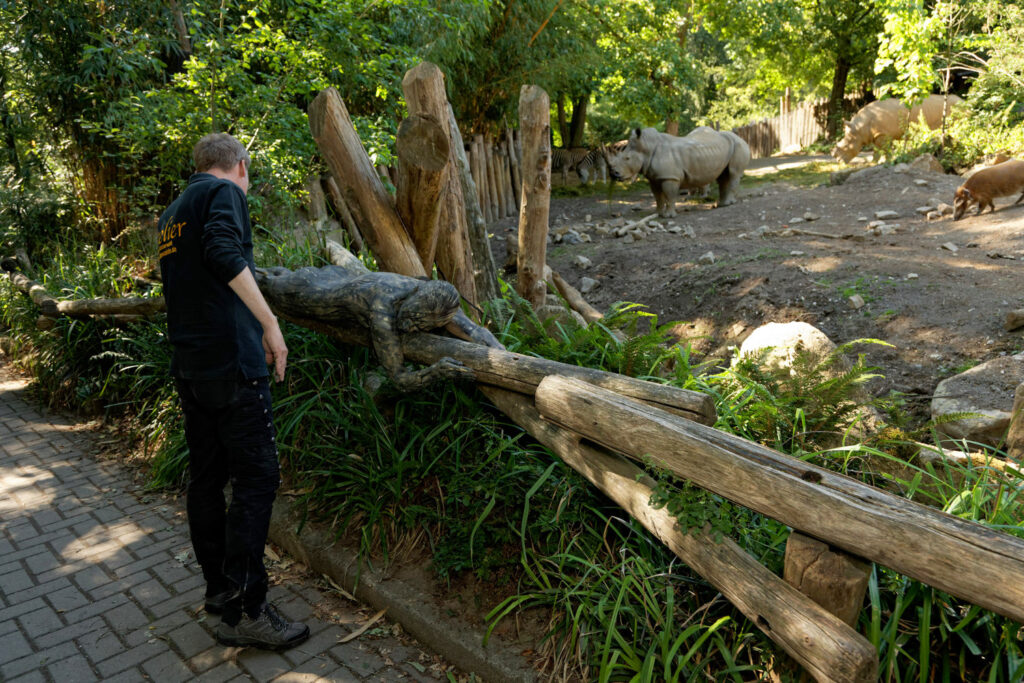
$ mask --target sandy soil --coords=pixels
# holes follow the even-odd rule
[[[1024,206],[1010,207],[1016,197],[996,200],[997,211],[955,222],[950,217],[929,221],[916,209],[951,202],[960,177],[881,166],[864,168],[836,186],[797,187],[777,179],[779,169],[812,161],[814,157],[755,160],[734,206],[716,209],[709,200],[679,200],[675,219],[654,219],[641,236],[616,237],[607,230],[654,213],[654,198],[644,182],[633,185],[628,192],[552,199],[551,233],[576,230],[584,241],[576,244],[572,232],[560,243],[549,242],[547,262],[574,286],[588,276],[600,284],[585,297],[601,311],[616,301],[637,301],[659,316],[659,322],[680,321],[677,331],[708,359],[725,359],[761,323],[799,320],[814,324],[838,344],[860,338],[878,338],[894,347],[863,346],[863,352],[885,377],[872,383],[873,393],[904,392],[923,413],[938,381],[977,363],[1024,349],[1020,332],[1007,333],[1002,326],[1007,311],[1024,307],[1020,260],[1024,259]],[[505,257],[505,238],[515,239],[513,218],[494,225],[495,253],[500,263]],[[883,221],[896,229],[870,230],[878,211],[895,211],[899,216]],[[795,221],[809,213],[818,216],[814,221]],[[785,233],[785,227],[819,234]],[[580,255],[592,263],[581,266]]]

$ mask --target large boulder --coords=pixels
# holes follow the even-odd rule
[[[802,350],[810,353],[817,360],[822,360],[834,351],[836,346],[825,334],[812,325],[804,322],[795,321],[787,323],[767,323],[757,328],[745,339],[740,348],[740,356],[755,356],[768,349],[763,361],[766,367],[776,370],[791,370],[796,354]]]
[[[1024,381],[1024,353],[992,360],[944,380],[937,385],[931,405],[932,419],[959,413],[976,413],[973,417],[944,422],[935,426],[938,432],[952,440],[962,440],[994,447],[1002,443],[1009,427],[1016,389],[1019,384]]]

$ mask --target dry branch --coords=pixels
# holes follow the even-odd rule
[[[604,319],[604,315],[588,303],[577,289],[565,281],[556,271],[552,271],[552,279],[557,290],[561,295],[569,304],[571,308],[581,314],[588,323]]]

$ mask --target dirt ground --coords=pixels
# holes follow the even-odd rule
[[[1007,311],[1024,307],[1020,276],[1024,254],[1024,206],[1009,208],[1016,197],[996,200],[997,211],[954,222],[950,216],[928,221],[917,209],[952,202],[959,176],[854,162],[855,172],[839,185],[800,186],[792,183],[827,179],[826,157],[776,158],[752,161],[735,205],[718,209],[709,200],[679,199],[675,219],[654,218],[640,233],[616,238],[614,229],[654,213],[654,199],[646,183],[635,183],[628,191],[552,199],[550,225],[554,238],[548,245],[548,264],[579,289],[585,276],[600,283],[585,298],[601,311],[616,301],[640,302],[662,322],[679,321],[679,338],[689,339],[705,360],[727,361],[733,348],[762,323],[800,320],[813,324],[838,344],[865,337],[884,340],[894,347],[862,346],[866,358],[884,374],[869,387],[878,396],[894,390],[908,395],[908,408],[924,416],[936,383],[971,366],[1024,348],[1020,332],[1005,332],[1003,325]],[[507,238],[515,239],[515,218],[494,224],[494,251],[499,264],[505,259]],[[786,170],[816,160],[820,176]],[[879,211],[895,211],[898,217],[877,221]],[[896,227],[872,228],[874,221]]]

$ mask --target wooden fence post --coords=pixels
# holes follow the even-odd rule
[[[517,288],[519,294],[537,309],[544,303],[547,289],[544,274],[550,203],[551,172],[550,123],[550,100],[548,94],[539,86],[527,85],[521,88],[519,107],[520,128],[522,132],[523,162],[523,196],[520,210],[517,260],[518,276]]]

